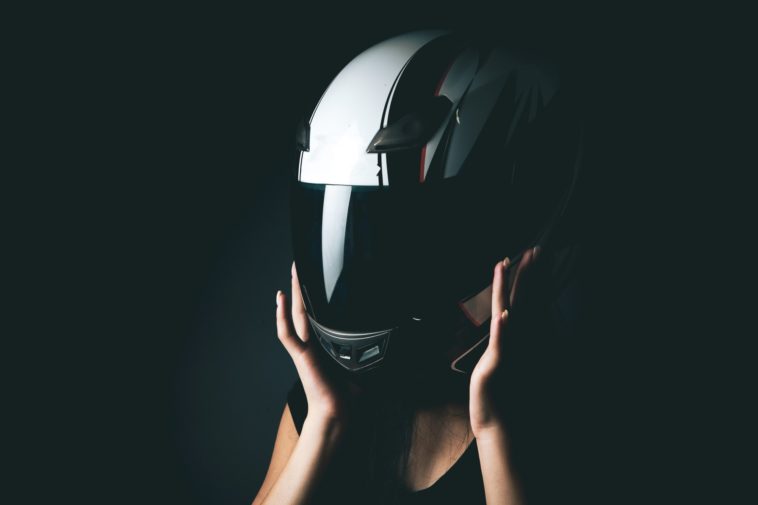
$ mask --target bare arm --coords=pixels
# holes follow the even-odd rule
[[[334,385],[329,382],[319,367],[312,341],[309,337],[308,326],[294,262],[292,272],[292,291],[293,305],[290,318],[287,297],[278,291],[276,316],[278,337],[291,357],[302,382],[308,404],[308,414],[298,437],[289,408],[285,408],[280,423],[269,468],[263,483],[252,505],[301,505],[308,502],[324,468],[328,465],[343,431],[344,405]]]
[[[485,492],[485,496],[487,505],[504,504],[513,505],[523,503],[517,481],[508,460],[508,454],[507,437],[504,429],[500,427],[493,427],[489,432],[477,434],[477,446],[480,462]]]
[[[253,501],[253,505],[260,505],[281,473],[295,448],[299,437],[290,412],[289,407],[285,405],[280,421],[274,445],[273,451],[267,472],[257,495]]]
[[[524,503],[508,457],[508,440],[504,424],[494,404],[496,382],[493,378],[502,362],[503,346],[503,335],[510,313],[506,307],[513,309],[517,301],[516,293],[526,277],[537,255],[537,248],[525,253],[518,265],[512,291],[508,293],[505,275],[510,263],[507,258],[495,266],[493,275],[492,308],[489,344],[473,371],[470,384],[469,405],[470,420],[477,443],[487,505],[514,505]]]
[[[298,505],[306,503],[319,479],[322,471],[328,463],[338,443],[341,430],[338,424],[330,421],[306,418],[300,435],[293,446],[285,442],[280,447],[281,454],[277,454],[278,436],[268,473],[253,505],[279,504],[284,505]],[[285,433],[284,437],[290,436]],[[289,454],[284,454],[289,450]]]
[[[319,477],[319,470],[329,459],[338,440],[340,431],[338,424],[327,420],[319,421],[306,419],[302,429],[302,433],[298,436],[289,408],[285,407],[280,423],[269,468],[253,505],[263,505],[268,503],[285,504],[298,504],[305,503]]]

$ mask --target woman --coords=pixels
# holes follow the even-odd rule
[[[431,434],[447,433],[453,438],[460,438],[460,444],[439,445],[440,440],[428,436],[415,438],[411,446],[405,483],[411,491],[430,490],[475,440],[481,469],[487,503],[521,504],[518,485],[508,460],[508,439],[504,422],[494,405],[492,388],[494,375],[502,361],[504,331],[507,324],[509,312],[506,308],[506,297],[512,306],[517,305],[516,288],[538,253],[533,250],[525,254],[518,267],[510,294],[506,289],[505,271],[509,264],[508,258],[494,265],[492,311],[489,345],[471,375],[468,406],[454,398],[431,409],[419,410],[414,418],[419,432]],[[308,414],[298,431],[288,405],[283,412],[269,469],[253,505],[268,503],[294,504],[305,503],[348,428],[350,404],[328,380],[320,366],[310,334],[294,262],[292,272],[293,305],[290,312],[286,295],[279,291],[276,296],[276,316],[278,337],[291,357],[300,377],[307,401]]]
[[[356,503],[523,503],[524,495],[513,460],[529,462],[533,455],[521,458],[515,441],[529,438],[517,411],[539,410],[523,399],[538,390],[539,376],[525,386],[521,380],[536,370],[529,344],[546,346],[544,336],[554,334],[556,301],[560,299],[577,248],[563,224],[577,177],[579,135],[551,67],[522,54],[476,45],[443,32],[414,32],[377,44],[354,59],[329,86],[309,121],[297,132],[301,156],[292,188],[294,256],[291,297],[276,292],[277,334],[296,366],[299,379],[290,391],[281,420],[269,468],[253,504]]]

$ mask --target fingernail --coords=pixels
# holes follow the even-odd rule
[[[535,246],[533,249],[533,259],[536,259],[541,249],[541,247],[539,246]]]
[[[507,257],[502,261],[504,268],[506,268],[508,267],[510,263],[510,259]]]
[[[508,314],[508,310],[506,308],[501,314],[501,320],[505,320],[507,318]]]
[[[276,297],[276,305],[278,308],[279,304],[279,296],[281,292],[281,290],[277,290]]]

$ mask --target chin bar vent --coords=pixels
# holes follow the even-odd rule
[[[390,329],[372,332],[348,332],[331,329],[319,324],[309,314],[309,320],[321,345],[333,358],[345,368],[351,371],[365,370],[376,365],[383,359],[387,349],[390,335],[395,329]]]

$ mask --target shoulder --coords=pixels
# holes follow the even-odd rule
[[[289,407],[290,413],[298,434],[300,433],[308,410],[306,397],[302,383],[299,378],[294,381],[287,394],[286,404]]]
[[[258,505],[269,492],[281,474],[292,454],[299,438],[289,407],[285,405],[282,414],[274,443],[274,447],[266,474],[258,492],[253,502],[253,505]]]

